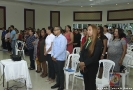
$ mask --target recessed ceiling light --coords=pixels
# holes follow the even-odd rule
[[[88,1],[92,1],[94,0],[90,0]]]
[[[116,5],[117,5],[117,4],[116,3]]]
[[[83,7],[82,5],[81,7]]]
[[[127,4],[129,4],[128,2]]]
[[[91,7],[92,7],[92,6],[91,5]]]

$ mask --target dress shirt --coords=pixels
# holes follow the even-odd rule
[[[51,32],[51,34],[47,36],[45,41],[46,45],[46,51],[48,51],[48,50],[51,46],[51,42],[52,44],[55,37]],[[47,53],[50,54],[51,54],[51,50],[50,52]]]
[[[12,30],[10,34],[10,38],[12,38],[12,40],[16,40],[16,31],[14,30]],[[14,38],[11,37],[15,34]]]
[[[28,50],[33,49],[34,49],[34,46],[32,42],[34,42],[36,38],[35,37],[34,35],[30,36],[29,36],[26,41],[27,48]]]
[[[65,61],[66,57],[66,53],[67,41],[65,37],[61,34],[58,36],[56,36],[53,42],[51,56],[54,56],[52,57],[56,58],[57,61]]]

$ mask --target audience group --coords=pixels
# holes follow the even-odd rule
[[[85,90],[96,90],[96,84],[95,80],[99,65],[98,61],[102,59],[108,59],[114,61],[116,65],[115,64],[114,72],[120,72],[120,68],[122,64],[124,56],[125,56],[126,52],[127,44],[132,45],[133,43],[133,37],[131,29],[127,31],[127,35],[125,34],[123,29],[113,27],[109,30],[107,25],[101,26],[90,25],[82,30],[80,29],[73,29],[73,32],[70,25],[66,25],[65,30],[64,30],[59,26],[53,28],[53,27],[49,26],[49,27],[36,30],[30,27],[25,30],[20,30],[20,34],[19,31],[12,24],[8,29],[8,30],[3,29],[2,35],[1,36],[3,51],[7,51],[7,49],[10,53],[12,50],[12,54],[15,54],[15,47],[17,40],[19,40],[25,42],[24,48],[25,52],[25,54],[29,56],[30,60],[30,65],[29,70],[34,70],[35,68],[35,61],[37,64],[37,68],[36,73],[41,73],[40,77],[45,78],[47,75],[49,79],[45,80],[51,83],[52,83],[56,80],[56,84],[51,87],[52,89],[57,88],[59,89],[57,90],[63,90],[64,88],[64,70],[63,70],[65,62],[66,56],[66,51],[69,51],[70,55],[75,47],[80,47],[81,50],[80,55],[79,62],[80,60],[80,70],[83,75],[85,86]],[[100,67],[100,71],[99,78],[101,78],[102,74],[102,69],[103,65],[101,63]],[[20,44],[19,49],[22,49]],[[48,64],[48,68],[47,70],[47,66]]]

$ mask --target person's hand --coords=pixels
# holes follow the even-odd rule
[[[104,59],[104,58],[103,54],[100,59]]]
[[[44,52],[45,57],[47,54],[47,52]]]
[[[122,60],[119,60],[119,66],[123,65],[122,64]]]
[[[55,61],[56,61],[56,57],[55,59],[52,55],[52,60]]]
[[[85,66],[85,63],[84,62],[80,62],[80,66]]]
[[[35,41],[31,43],[33,44],[34,45],[35,45]]]
[[[80,66],[80,70],[84,72],[84,70],[85,66]]]

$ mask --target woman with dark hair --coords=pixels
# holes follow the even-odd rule
[[[33,57],[34,53],[34,47],[33,42],[35,41],[34,30],[32,29],[29,30],[29,35],[27,39],[26,40],[26,45],[25,45],[27,48],[29,53],[30,59],[30,65],[29,70],[34,70],[35,68],[34,55]]]
[[[101,57],[100,59],[106,59],[107,57],[106,58],[107,54],[106,56],[107,49],[107,45],[108,39],[104,34],[103,31],[104,31],[102,26],[98,26],[98,38],[102,40],[103,45]],[[99,74],[99,78],[103,77],[102,76],[103,70],[103,64],[101,64],[100,67]]]
[[[101,57],[101,59],[106,59],[106,57],[104,57],[106,53],[107,47],[108,38],[105,36],[103,32],[104,32],[103,27],[102,26],[98,26],[98,39],[99,37],[102,41],[103,45],[103,49]]]
[[[48,64],[48,81],[52,82],[50,83],[54,82],[55,76],[54,64],[54,60],[53,62],[51,55],[51,50],[53,42],[53,41],[55,37],[52,32],[53,32],[53,27],[50,27],[50,26],[46,29],[46,33],[49,35],[46,37],[45,43],[44,54],[47,58]]]
[[[101,57],[103,44],[102,43],[102,39],[101,41],[98,37],[98,31],[96,26],[95,25],[91,25],[87,27],[87,33],[89,37],[88,38],[86,41],[85,45],[84,45],[82,50],[81,53],[79,61],[80,59],[80,68],[81,72],[83,75],[85,86],[85,90],[96,90],[96,75],[98,70],[100,57]]]
[[[12,49],[11,49],[10,36],[10,29],[6,30],[6,32],[5,39],[8,51],[11,52]]]
[[[41,70],[41,66],[42,67],[42,71],[43,71],[41,75],[39,75],[43,78],[47,76],[47,70],[46,57],[44,54],[45,41],[46,37],[47,37],[45,28],[43,28],[40,33],[40,36],[37,49],[38,52],[37,53],[38,61],[41,63],[38,63],[38,68],[37,72],[38,74]]]
[[[126,37],[127,39],[127,41],[129,44],[132,36],[132,31],[130,30],[127,31],[128,35]]]
[[[69,25],[68,24],[65,28],[66,31],[64,35],[66,37],[67,41],[67,51],[69,51],[69,53],[72,53],[73,49],[73,45],[74,37],[73,33],[71,31],[71,26]]]
[[[123,37],[123,29],[119,28],[117,28],[116,30],[115,28],[114,37],[112,41],[111,39],[108,47],[108,59],[114,61],[115,62],[115,66],[114,71],[116,72],[120,72],[120,67],[122,64],[124,57],[126,53],[126,42]]]

